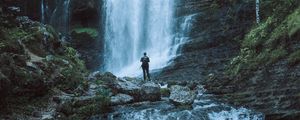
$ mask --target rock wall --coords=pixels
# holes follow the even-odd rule
[[[182,54],[174,59],[174,63],[164,69],[158,79],[168,80],[197,81],[201,81],[205,79],[211,73],[215,74],[224,71],[225,65],[230,61],[233,56],[237,55],[239,50],[239,46],[233,39],[244,35],[248,31],[250,26],[255,22],[255,1],[252,0],[242,1],[227,2],[215,0],[183,0],[178,4],[176,15],[179,21],[182,17],[194,14],[193,26],[189,35],[189,39],[187,43],[182,46]]]
[[[43,25],[38,22],[30,20],[28,17],[21,16],[17,16],[18,12],[13,9],[7,8],[2,6],[2,3],[0,6],[0,37],[0,65],[1,63],[0,72],[0,83],[1,107],[8,105],[12,102],[16,102],[11,98],[18,98],[27,97],[23,99],[25,101],[32,98],[46,95],[54,86],[64,91],[69,92],[78,88],[85,76],[87,72],[82,61],[78,57],[76,50],[70,47],[64,45],[58,36],[58,34],[51,26]],[[4,12],[1,10],[3,9],[7,10]]]
[[[190,82],[188,81],[198,82],[205,85],[209,92],[218,95],[222,99],[236,105],[255,109],[266,114],[266,119],[289,119],[296,120],[300,118],[299,113],[299,103],[300,99],[299,94],[299,59],[299,26],[299,22],[297,23],[299,19],[299,8],[299,2],[294,0],[290,1],[264,1],[261,5],[261,18],[263,22],[258,25],[255,24],[255,0],[239,1],[199,0],[186,0],[177,6],[177,14],[178,18],[189,15],[195,14],[195,18],[191,32],[189,33],[190,39],[186,44],[182,46],[182,54],[174,59],[174,63],[164,69],[158,79],[165,81],[181,81]]]
[[[70,26],[68,35],[71,35],[66,37],[71,44],[79,53],[81,58],[85,61],[87,69],[92,70],[97,70],[101,63],[101,52],[103,48],[103,32],[101,28],[102,24],[102,16],[103,9],[102,2],[98,0],[70,0],[70,9],[69,22]],[[20,12],[17,14],[27,16],[31,19],[37,21],[41,21],[41,1],[21,0],[4,0],[0,2],[4,2],[7,7],[19,7]],[[45,19],[46,24],[51,24],[54,28],[57,27],[56,30],[61,29],[60,21],[56,22],[57,18],[54,16],[61,17],[65,17],[58,13],[54,13],[58,3],[63,3],[62,0],[45,0],[44,4],[48,7],[45,11]],[[70,37],[73,40],[69,40]],[[57,11],[62,11],[61,9]]]

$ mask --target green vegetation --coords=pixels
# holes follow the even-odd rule
[[[97,39],[98,33],[97,29],[93,28],[76,28],[71,31],[73,31],[78,34],[82,33],[86,33],[90,35],[91,37],[95,39],[96,37]]]
[[[165,96],[166,97],[170,95],[170,90],[167,88],[161,88],[160,90],[161,96]]]
[[[104,113],[108,111],[108,107],[110,102],[110,99],[109,98],[105,96],[98,95],[93,99],[92,104],[86,105],[79,108],[77,112],[82,115],[85,116],[89,117],[90,116],[98,114]]]
[[[290,54],[289,50],[287,47],[292,40],[298,40],[291,37],[300,32],[300,8],[296,8],[298,9],[287,10],[291,13],[284,12],[284,13],[281,12],[274,14],[261,23],[250,31],[241,42],[241,50],[239,55],[232,59],[231,63],[228,67],[227,72],[232,75],[236,75],[246,70],[254,70],[261,66],[266,66],[274,63],[281,59],[288,57],[289,64],[294,64],[298,63],[299,59],[299,52],[295,52]],[[294,5],[289,3],[294,0],[288,1],[278,1],[276,2],[279,8],[275,7],[274,11],[282,10],[293,6]],[[273,4],[276,4],[274,2],[270,2]]]
[[[290,65],[294,65],[300,62],[300,50],[298,50],[289,55],[288,60],[288,61]]]

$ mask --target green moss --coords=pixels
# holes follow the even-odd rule
[[[96,93],[96,95],[101,96],[109,96],[109,95],[111,91],[110,89],[99,89]]]
[[[100,111],[101,106],[99,106],[96,104],[92,104],[90,105],[84,106],[78,109],[78,113],[81,114],[86,115],[84,116],[89,116],[97,114],[98,114],[102,113]]]
[[[179,106],[175,106],[179,109],[185,109],[186,110],[187,109],[188,110],[192,109],[192,106],[190,105],[177,105]]]
[[[299,16],[300,7],[289,14],[285,15],[276,16],[277,14],[267,18],[267,20],[263,22],[249,32],[241,43],[241,50],[238,56],[232,59],[230,64],[227,68],[227,73],[232,75],[236,75],[250,70],[254,70],[262,66],[269,65],[274,63],[281,59],[286,57],[288,54],[286,48],[289,38],[295,34],[299,31],[299,20]],[[295,61],[297,62],[296,52],[295,55],[290,55],[289,61],[292,65]]]
[[[242,47],[255,48],[260,45],[263,44],[264,40],[269,36],[269,29],[272,25],[274,20],[272,17],[269,17],[266,21],[262,23],[256,28],[255,28],[248,33],[242,43]]]
[[[102,80],[97,80],[94,82],[98,85],[100,85],[104,83]]]
[[[293,35],[298,31],[299,31],[300,27],[300,8],[299,8],[295,10],[295,12],[288,16],[287,17],[284,21],[280,24],[271,32],[269,33],[271,34],[269,39],[264,43],[264,46],[273,48],[277,46],[276,45],[280,44],[282,47],[285,44],[284,41],[287,37],[291,37]]]
[[[76,89],[80,84],[84,89],[87,88],[87,83],[85,80],[85,75],[86,77],[88,72],[83,61],[80,59],[79,58],[76,50],[71,47],[65,47],[65,50],[63,55],[50,55],[46,57],[45,61],[47,62],[51,62],[57,65],[61,66],[60,72],[63,76],[63,78],[60,82],[59,87],[61,90],[72,90]]]
[[[297,32],[298,30],[299,32],[300,26],[300,8],[298,8],[295,12],[288,17],[286,23],[287,21],[287,27],[289,36],[291,36]]]
[[[268,65],[273,63],[287,55],[287,51],[281,48],[273,50],[268,49],[264,50],[265,51],[259,53],[257,56],[257,57],[254,58],[254,64],[251,64],[251,66],[257,66],[263,64]]]
[[[300,62],[300,50],[298,50],[289,55],[288,59],[288,63],[291,65],[294,65]]]
[[[58,34],[52,26],[48,25],[45,26],[47,31],[55,38],[53,39],[59,39],[59,35]]]
[[[73,31],[79,34],[82,33],[86,33],[90,35],[91,37],[96,38],[97,38],[98,34],[98,33],[97,29],[93,28],[76,28],[71,31]]]
[[[99,114],[103,113],[108,112],[109,108],[108,108],[110,103],[109,102],[109,97],[105,96],[97,95],[92,103],[93,104],[86,105],[78,108],[76,111],[77,114],[80,114],[80,116],[90,117],[90,116]]]
[[[7,35],[11,40],[14,40],[21,39],[21,38],[26,36],[27,35],[29,34],[23,30],[19,28],[11,28],[13,29],[9,29]]]
[[[65,53],[65,55],[76,64],[77,67],[83,70],[86,70],[84,61],[80,59],[79,58],[79,57],[76,50],[74,48],[70,47],[66,47],[65,50],[66,55]]]
[[[270,57],[269,64],[273,63],[280,59],[284,57],[288,54],[286,50],[282,48],[277,49],[273,50],[270,54]]]
[[[160,91],[161,95],[164,96],[169,96],[170,94],[170,90],[167,88],[161,88]]]

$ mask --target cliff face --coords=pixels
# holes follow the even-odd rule
[[[0,82],[0,104],[1,108],[0,113],[1,117],[15,113],[19,115],[22,114],[26,114],[31,112],[37,107],[35,106],[26,106],[27,104],[32,103],[32,99],[38,98],[49,95],[51,91],[51,89],[56,88],[69,93],[76,90],[83,91],[86,86],[83,81],[87,74],[83,61],[79,59],[76,50],[64,44],[60,38],[59,40],[58,33],[50,26],[41,24],[38,22],[30,20],[28,17],[18,16],[19,11],[15,9],[4,7],[2,3],[0,6]],[[29,107],[32,107],[33,110],[25,109]],[[43,99],[41,102],[46,103],[47,101]],[[18,107],[18,111],[14,109]],[[23,110],[27,112],[22,113]]]
[[[299,2],[295,0],[289,1],[263,1],[261,4],[261,15],[262,23],[255,25],[255,1],[251,0],[242,2],[232,1],[224,2],[216,0],[187,0],[179,4],[177,8],[178,18],[195,13],[193,27],[189,35],[190,39],[186,44],[182,46],[182,54],[174,59],[174,63],[164,69],[159,79],[170,81],[194,81],[205,85],[210,92],[217,95],[222,99],[236,105],[250,107],[266,114],[266,119],[296,119],[300,118],[299,113],[300,107],[299,103],[300,99],[299,93],[300,89],[300,84],[299,77],[300,73],[299,60],[299,8]]]
[[[80,54],[80,58],[84,60],[86,64],[87,69],[92,70],[96,70],[101,64],[101,54],[103,46],[102,45],[102,39],[103,32],[101,28],[102,22],[103,21],[101,16],[102,8],[102,2],[98,0],[71,0],[69,4],[70,5],[66,4],[67,0],[44,0],[44,13],[45,23],[50,25],[57,31],[67,36],[65,37],[71,44]],[[10,7],[16,7],[21,11],[17,14],[20,16],[28,16],[32,20],[41,21],[42,17],[41,4],[41,0],[37,1],[27,0],[4,0],[0,2],[5,3],[5,6]],[[69,6],[69,10],[65,8]],[[68,12],[64,11],[68,10]],[[69,39],[72,38],[72,40]]]
[[[242,36],[248,31],[250,26],[255,22],[255,1],[242,1],[228,2],[213,0],[186,0],[180,2],[177,7],[177,12],[178,20],[185,16],[193,15],[193,25],[188,35],[189,39],[187,43],[182,46],[182,54],[173,60],[175,62],[168,67],[163,70],[161,77],[158,79],[169,80],[199,81],[205,80],[206,76],[212,73],[214,74],[223,72],[226,65],[231,58],[237,54],[239,50],[239,45],[232,39],[237,38]]]

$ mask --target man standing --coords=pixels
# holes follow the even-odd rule
[[[149,68],[149,64],[150,60],[149,57],[148,57],[146,52],[145,52],[143,57],[141,58],[140,62],[142,62],[141,68],[142,66],[143,72],[144,80],[146,80],[146,75],[148,78],[148,80],[152,80],[150,79]]]

